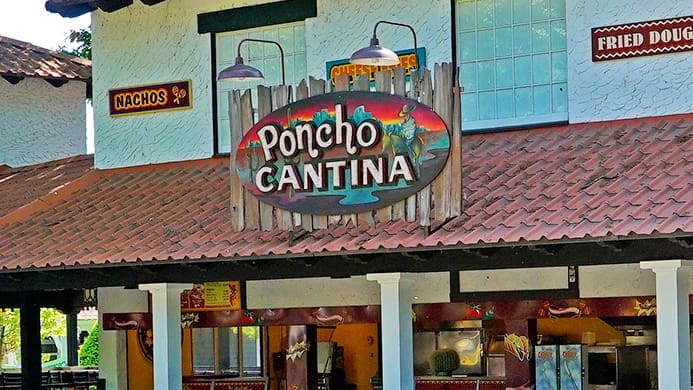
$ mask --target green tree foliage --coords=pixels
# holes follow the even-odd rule
[[[19,309],[6,309],[0,312],[0,363],[2,363],[7,352],[11,352],[19,348],[20,333],[19,314]]]
[[[78,30],[71,30],[66,39],[68,44],[59,48],[59,52],[70,55],[82,57],[91,60],[92,58],[92,36],[90,27]]]
[[[92,328],[90,333],[87,337],[79,352],[79,364],[82,366],[98,366],[99,362],[99,324],[97,321]]]
[[[20,333],[20,313],[19,309],[6,309],[0,312],[0,362],[2,362],[6,353],[15,351],[18,352],[21,338]],[[56,309],[42,308],[40,314],[40,330],[41,338],[43,339],[49,336],[66,336],[66,319],[65,315]]]
[[[42,308],[40,316],[40,326],[41,338],[43,339],[50,336],[65,336],[67,328],[66,321],[66,315],[56,309],[48,308]]]

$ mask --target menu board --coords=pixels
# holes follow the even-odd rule
[[[192,289],[184,290],[181,296],[181,311],[229,310],[237,310],[241,308],[241,299],[240,282],[236,281],[226,281],[222,282],[210,282],[194,284]]]

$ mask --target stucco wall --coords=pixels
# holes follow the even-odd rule
[[[199,2],[191,0],[171,0],[152,6],[146,6],[138,2],[120,11],[108,14],[98,11],[93,13],[94,49],[94,87],[97,169],[210,157],[213,151],[210,34],[197,34],[197,14],[201,13],[263,3],[251,0],[242,1],[222,0]],[[598,62],[591,62],[590,28],[594,27],[658,19],[691,14],[686,1],[666,0],[654,3],[643,0],[566,0],[568,60],[569,119],[573,123],[691,112],[693,108],[693,57],[690,52]],[[405,3],[395,0],[385,0],[378,2],[338,2],[330,0],[317,0],[317,17],[305,21],[307,70],[309,75],[325,79],[325,62],[349,57],[352,52],[368,44],[375,22],[382,19],[410,24],[416,29],[419,46],[426,48],[428,65],[451,60],[451,13],[449,0],[435,0],[431,3]],[[194,109],[111,118],[108,114],[107,93],[109,89],[128,86],[187,79],[192,80]],[[413,44],[410,32],[402,27],[383,25],[377,30],[381,44],[395,50],[410,48]]]
[[[579,267],[579,280],[580,296],[585,298],[598,297],[646,296],[655,294],[655,274],[650,270],[646,270],[640,269],[639,264],[619,264],[583,267]]]
[[[341,279],[319,278],[249,281],[246,285],[247,291],[247,305],[249,309],[272,308],[319,307],[365,305],[380,305],[380,285],[376,282],[367,281],[365,276],[355,276]],[[449,302],[449,274],[445,272],[417,274],[412,286],[413,293],[416,298],[414,303],[426,303]]]
[[[193,12],[180,5],[181,1],[168,1],[149,8],[138,2],[127,8],[113,13],[93,12],[92,25],[94,40],[93,59],[95,143],[95,164],[97,168],[106,168],[209,157],[212,151],[211,118],[210,68],[209,64],[210,52],[209,37],[197,34],[197,22]],[[123,87],[188,79],[192,80],[192,110],[154,113],[111,118],[108,112],[108,90]]]
[[[593,63],[591,59],[591,28],[620,24],[654,20],[691,15],[692,11],[690,1],[670,0],[653,1],[643,0],[566,0],[567,28],[569,100],[569,119],[571,123],[683,113],[693,111],[693,55],[689,52],[675,53],[598,62]]]
[[[641,269],[638,263],[633,264],[603,265],[597,266],[579,267],[579,274],[580,296],[585,298],[596,297],[648,296],[656,294],[656,275],[652,270],[646,269]],[[688,278],[688,288],[689,294],[693,294],[693,273],[689,269]]]
[[[306,37],[308,68],[309,75],[325,79],[325,63],[329,61],[348,58],[355,51],[369,45],[375,23],[379,20],[385,20],[412,25],[416,33],[418,46],[426,48],[428,68],[432,69],[435,63],[451,61],[451,29],[452,25],[450,0],[435,0],[424,2],[404,2],[396,0],[368,1],[348,1],[318,0],[318,17],[306,21]],[[408,28],[382,24],[378,28],[377,35],[381,45],[393,50],[413,49],[413,37]]]
[[[97,168],[108,168],[211,157],[213,151],[211,81],[210,34],[197,34],[197,14],[207,12],[262,3],[258,1],[237,1],[223,0],[204,2],[188,0],[170,0],[153,6],[145,6],[138,2],[127,8],[113,13],[94,12],[92,18],[94,41],[94,81],[95,163]],[[352,52],[368,44],[374,24],[379,18],[413,24],[416,29],[419,45],[427,48],[428,64],[450,60],[450,9],[448,0],[437,0],[422,7],[404,6],[396,0],[380,1],[374,9],[372,3],[319,0],[318,5],[318,16],[306,21],[307,58],[309,75],[325,79],[325,61],[349,57]],[[108,111],[108,89],[187,79],[192,80],[193,109],[110,118]],[[381,42],[394,50],[414,47],[408,29],[385,25],[378,29]]]
[[[459,272],[460,288],[460,292],[466,293],[479,292],[535,290],[550,289],[563,289],[568,288],[568,267],[544,267],[528,269],[524,268],[492,270],[464,271]]]
[[[641,269],[639,263],[631,264],[615,264],[578,267],[580,297],[585,298],[648,296],[656,294],[655,273],[647,269]],[[567,267],[553,267],[549,268],[486,270],[459,272],[460,292],[499,291],[515,291],[541,289],[554,289],[567,288]],[[689,272],[689,293],[693,295],[693,272]]]
[[[43,80],[35,78],[27,78],[14,85],[0,78],[0,165],[5,164],[15,167],[24,166],[86,153],[86,129],[85,82],[72,81],[58,88],[52,86]]]

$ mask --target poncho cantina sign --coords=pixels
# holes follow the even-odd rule
[[[442,171],[450,151],[450,137],[444,121],[429,107],[404,97],[372,92],[336,92],[306,99],[285,106],[264,117],[248,131],[239,144],[235,158],[237,174],[246,189],[261,200],[274,206],[294,212],[321,215],[349,214],[373,210],[396,202],[414,194],[431,182]]]

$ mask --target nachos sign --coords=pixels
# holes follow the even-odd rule
[[[258,122],[244,137],[238,146],[235,158],[237,173],[246,189],[261,200],[280,208],[295,212],[322,215],[357,213],[375,209],[394,203],[416,193],[435,178],[443,168],[450,152],[450,137],[444,121],[429,107],[404,97],[372,92],[336,92],[299,101],[276,110]]]

